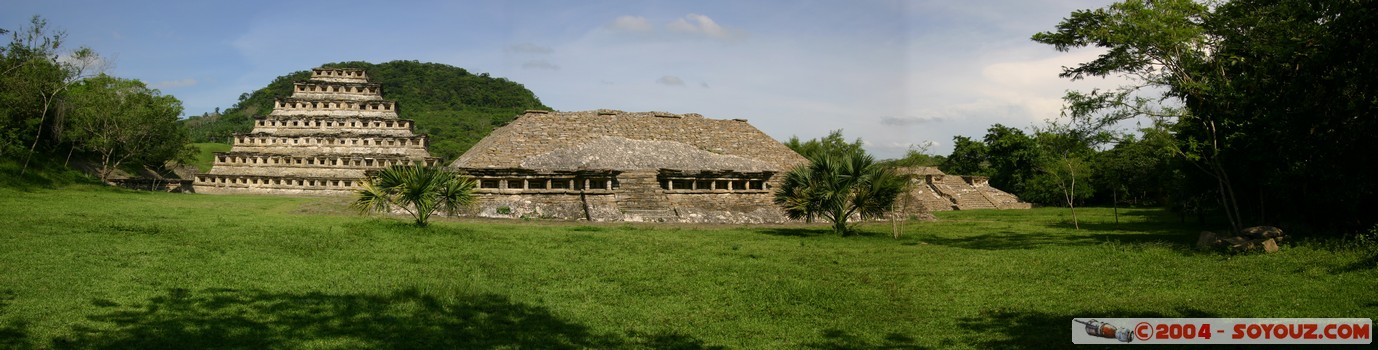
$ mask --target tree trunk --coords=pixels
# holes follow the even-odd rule
[[[1112,192],[1112,205],[1113,209],[1116,228],[1118,229],[1119,224],[1118,209],[1118,185]]]
[[[1066,195],[1066,199],[1070,209],[1075,231],[1079,229],[1079,222],[1076,214],[1074,202],[1075,194],[1075,172],[1073,164],[1071,162],[1070,157],[1064,156],[1065,163],[1067,164],[1069,172],[1069,178],[1070,186],[1068,186],[1064,192]]]
[[[24,164],[21,169],[21,176],[26,174],[28,165],[29,165],[33,154],[35,152],[37,143],[41,140],[41,135],[46,119],[46,115],[51,103],[51,99],[45,95],[44,100],[44,104],[37,127],[35,138],[27,155]],[[54,96],[57,95],[55,91]]]
[[[69,152],[64,163],[64,167],[69,167],[70,165],[70,158],[73,153],[75,145],[75,141],[70,145],[69,150]]]

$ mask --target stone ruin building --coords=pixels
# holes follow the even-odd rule
[[[431,157],[427,150],[428,136],[413,134],[413,121],[398,118],[396,102],[382,99],[380,84],[369,82],[365,70],[345,68],[315,68],[308,80],[295,83],[291,97],[277,99],[270,114],[255,117],[252,132],[234,134],[231,152],[217,152],[210,173],[195,175],[194,190],[199,193],[237,193],[335,195],[350,194],[360,188],[366,171],[398,164],[436,165],[440,159]]]
[[[482,217],[538,217],[600,221],[756,223],[787,221],[783,211],[773,203],[773,191],[787,171],[808,161],[741,119],[719,120],[691,114],[599,110],[578,112],[527,111],[476,144],[450,166],[476,179],[478,203],[469,214]]]
[[[989,209],[1030,209],[1032,204],[1021,201],[1014,195],[990,186],[987,177],[977,176],[948,175],[933,167],[900,167],[897,172],[909,179],[910,190],[897,199],[901,212],[912,213],[954,210]]]

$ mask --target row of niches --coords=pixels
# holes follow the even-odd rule
[[[410,129],[413,125],[411,120],[402,119],[390,120],[367,121],[351,120],[347,121],[325,120],[302,120],[280,119],[262,119],[256,121],[256,126],[265,127],[347,127],[374,128],[385,128]]]
[[[363,184],[363,180],[347,179],[313,179],[291,178],[266,177],[227,176],[217,175],[197,175],[196,183],[200,185],[242,185],[257,186],[289,186],[306,187],[329,188],[355,188],[359,187]]]
[[[383,159],[352,157],[301,157],[274,155],[258,155],[252,156],[216,154],[216,165],[309,165],[364,167],[388,167],[396,165],[409,165],[436,166],[439,162],[439,158],[415,159]]]
[[[619,181],[615,178],[551,177],[553,178],[477,178],[476,189],[481,192],[498,191],[529,191],[568,190],[612,191],[620,187]]]
[[[275,109],[332,109],[355,110],[367,110],[390,111],[395,110],[395,101],[389,101],[360,102],[348,101],[286,101],[278,100],[275,104]]]
[[[671,192],[760,192],[766,190],[766,182],[762,179],[710,179],[662,178],[659,180],[661,189]]]
[[[358,69],[341,69],[320,68],[312,70],[312,77],[331,77],[354,78],[358,78],[367,79],[366,74],[364,70]]]
[[[330,93],[348,93],[357,94],[380,95],[380,88],[376,85],[348,85],[326,84],[304,83],[295,83],[295,92],[309,93],[313,92]]]
[[[425,148],[426,139],[423,135],[410,138],[340,138],[318,137],[279,137],[257,136],[235,136],[234,146],[245,145],[273,145],[277,144],[308,145],[353,146],[387,146],[417,148]]]

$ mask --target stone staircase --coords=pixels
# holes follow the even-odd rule
[[[991,202],[995,204],[998,209],[1029,209],[1032,207],[1030,203],[1022,202],[1015,196],[1011,194],[988,186],[983,192]]]
[[[618,178],[621,184],[617,200],[619,210],[623,213],[623,221],[658,222],[678,221],[680,217],[667,196],[662,191],[658,182],[655,171],[629,171],[621,174]]]
[[[998,208],[981,190],[974,187],[965,181],[959,176],[943,176],[941,180],[936,179],[933,183],[935,189],[942,195],[951,199],[959,210],[987,209],[994,209]]]
[[[920,181],[912,185],[919,186],[917,190],[910,192],[913,197],[919,204],[923,211],[947,211],[956,209],[952,200],[944,196],[932,185],[924,181]]]

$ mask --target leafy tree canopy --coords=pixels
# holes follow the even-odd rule
[[[195,151],[188,147],[186,131],[177,124],[177,119],[182,111],[182,103],[172,96],[162,95],[158,90],[149,88],[141,80],[123,79],[102,74],[79,82],[67,93],[64,138],[78,148],[96,154],[101,165],[100,176],[102,180],[107,179],[113,170],[128,162],[144,166],[160,167],[168,161],[187,159]]]
[[[826,136],[820,139],[813,139],[801,142],[797,136],[793,136],[784,144],[788,147],[806,158],[812,158],[820,154],[831,153],[843,153],[855,155],[861,155],[865,154],[862,140],[859,138],[849,144],[842,135],[842,130],[833,130]]]
[[[1369,1],[1240,0],[1219,3],[1184,0],[1125,0],[1100,9],[1075,11],[1052,30],[1034,35],[1032,39],[1065,51],[1091,46],[1104,50],[1096,59],[1066,68],[1061,76],[1073,79],[1115,75],[1135,82],[1114,90],[1068,94],[1070,114],[1096,125],[1139,116],[1158,118],[1174,136],[1170,147],[1190,168],[1191,182],[1213,182],[1216,201],[1235,229],[1245,225],[1265,224],[1303,226],[1331,232],[1354,232],[1374,227],[1378,222],[1371,213],[1378,209],[1378,167],[1378,117],[1378,67],[1370,63],[1378,56],[1378,41],[1370,40],[1371,33],[1378,32],[1378,6]]]

